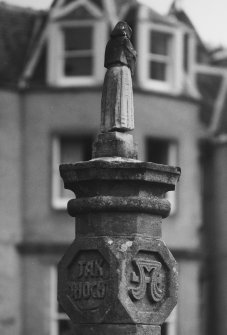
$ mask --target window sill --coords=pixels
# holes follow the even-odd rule
[[[164,93],[175,96],[180,94],[181,92],[173,87],[174,86],[167,82],[165,82],[149,80],[139,82],[139,86],[144,90],[156,92],[160,93]]]
[[[54,198],[56,199],[52,199],[52,203],[51,204],[53,209],[56,210],[65,210],[67,209],[67,205],[68,201],[72,198]]]
[[[48,84],[54,87],[63,87],[61,88],[68,87],[79,87],[96,86],[101,85],[102,81],[98,80],[94,77],[83,77],[71,78],[63,77],[53,82],[49,82]]]

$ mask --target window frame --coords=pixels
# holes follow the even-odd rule
[[[66,209],[67,207],[67,202],[71,199],[64,198],[60,196],[61,192],[61,184],[59,172],[59,166],[61,162],[61,151],[60,136],[54,136],[52,139],[52,144],[51,142],[52,148],[52,166],[51,170],[52,176],[52,181],[51,198],[51,202],[52,208],[57,209]]]
[[[71,25],[65,24],[61,26],[61,31],[63,43],[62,57],[61,62],[62,60],[61,68],[63,72],[63,76],[70,78],[76,77],[78,80],[82,80],[84,77],[84,79],[88,77],[89,78],[94,75],[94,65],[92,68],[90,74],[86,75],[82,75],[70,76],[66,75],[64,67],[65,67],[66,60],[71,58],[78,57],[88,57],[92,59],[92,64],[93,66],[95,56],[94,51],[94,29],[93,25],[73,25],[73,27]],[[90,35],[91,40],[91,44],[89,49],[71,50],[66,50],[65,43],[66,39],[65,34],[66,28],[91,28],[91,37]]]
[[[148,38],[148,52],[147,54],[148,70],[151,63],[154,62],[161,64],[164,64],[166,69],[166,79],[164,80],[155,79],[150,76],[148,76],[149,80],[155,81],[156,86],[157,85],[162,85],[163,83],[167,83],[171,81],[172,73],[171,69],[171,65],[173,62],[173,53],[172,51],[173,45],[172,39],[173,41],[173,35],[170,33],[164,32],[157,29],[152,29],[147,33],[150,35]],[[151,36],[154,31],[155,32],[168,35],[170,36],[169,40],[167,42],[167,48],[168,52],[167,55],[160,54],[152,52],[152,38]],[[148,72],[149,74],[149,69]]]
[[[47,82],[51,85],[57,85],[62,87],[73,86],[88,86],[100,84],[102,83],[105,70],[103,65],[104,63],[104,55],[100,54],[100,50],[104,50],[107,39],[107,23],[102,19],[96,20],[92,19],[90,20],[63,20],[50,23],[48,33],[49,37],[48,42],[48,61]],[[93,67],[91,75],[72,76],[68,76],[64,73],[65,59],[65,48],[64,28],[92,27],[92,48],[90,51],[93,61]]]
[[[145,144],[146,150],[146,154],[147,152],[148,146],[148,142],[149,140],[160,141],[166,142],[168,146],[167,159],[166,158],[167,164],[167,165],[174,166],[180,165],[179,164],[179,144],[177,139],[165,137],[151,136],[146,136],[145,140],[146,146]],[[178,197],[177,190],[173,191],[170,191],[166,193],[166,199],[170,202],[171,206],[170,216],[175,215],[177,211],[178,207]],[[145,160],[149,159],[147,156]],[[159,164],[164,164],[162,163],[156,163]]]
[[[64,134],[59,134],[52,136],[51,142],[52,158],[52,164],[51,171],[52,175],[51,196],[51,206],[53,209],[60,210],[64,210],[67,208],[67,204],[69,200],[75,197],[76,196],[72,193],[71,197],[62,197],[61,195],[62,185],[63,181],[61,180],[59,170],[59,166],[62,162],[61,157],[61,143],[62,139],[73,138],[80,141],[84,139],[85,140],[92,143],[93,138],[93,134],[77,135],[79,136],[72,134],[66,134],[62,133]]]
[[[168,152],[168,156],[167,161],[168,161],[168,165],[172,166],[176,166],[178,165],[179,149],[178,141],[170,140]],[[167,192],[166,198],[171,204],[171,208],[170,215],[172,215],[176,214],[178,205],[177,202],[177,190],[173,191],[171,191]]]
[[[183,76],[183,54],[182,50],[183,44],[183,30],[178,27],[171,26],[150,22],[144,21],[138,22],[137,41],[139,54],[138,61],[137,74],[139,83],[142,88],[166,93],[175,94],[173,95],[180,93]],[[152,31],[163,33],[167,34],[171,36],[170,54],[169,57],[161,55],[151,54],[150,49],[150,35]],[[167,80],[165,81],[152,79],[149,75],[149,70],[150,58],[162,62],[166,58],[167,70]]]
[[[50,335],[60,335],[58,329],[58,322],[62,320],[70,320],[68,316],[64,313],[59,312],[58,310],[57,291],[57,267],[53,265],[52,265],[50,269]]]

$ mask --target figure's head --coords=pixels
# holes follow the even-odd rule
[[[119,21],[121,22],[118,22],[111,33],[111,37],[124,36],[128,36],[126,37],[130,38],[132,33],[132,29],[130,27],[127,23],[128,22],[123,21]]]

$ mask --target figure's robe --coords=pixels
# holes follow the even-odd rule
[[[117,65],[109,68],[106,73],[104,81],[102,97],[101,110],[101,132],[114,131],[128,131],[134,129],[134,116],[133,95],[131,73],[130,69],[126,66]]]

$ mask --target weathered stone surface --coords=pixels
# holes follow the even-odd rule
[[[134,72],[136,57],[136,53],[130,41],[132,31],[126,22],[120,21],[122,22],[118,22],[111,34],[111,37],[107,44],[105,52],[105,66],[107,70],[104,81],[102,94],[101,113],[101,132],[107,133],[116,130],[122,132],[128,131],[134,129],[134,108],[133,101],[132,80],[131,76]],[[111,155],[114,156],[122,156],[120,155]]]
[[[164,198],[164,194],[169,190],[174,189],[180,174],[180,169],[152,163],[145,163],[132,160],[124,160],[98,159],[87,162],[70,165],[62,165],[59,170],[64,181],[65,187],[76,193],[77,198],[69,202],[68,207],[69,214],[75,217],[76,215],[100,212],[121,212],[148,213],[165,217],[169,216],[170,208],[170,203]]]
[[[84,325],[82,324],[75,327],[75,334],[80,335],[110,335],[108,334],[115,335],[129,335],[127,334],[134,335],[160,335],[161,333],[161,329],[159,326],[143,325],[137,325],[127,324],[123,325],[103,324],[102,325],[92,324]]]
[[[93,155],[92,153],[93,158],[106,157],[122,157],[134,159],[137,159],[137,147],[135,143],[133,141],[133,137],[132,135],[127,133],[119,132],[113,131],[115,132],[101,133],[99,134],[96,141],[94,142],[93,149]]]
[[[176,263],[171,254],[163,242],[158,239],[135,237],[111,237],[100,237],[98,238],[78,238],[73,243],[59,264],[59,282],[58,295],[63,307],[73,322],[78,323],[105,323],[122,324],[122,323],[159,325],[163,323],[175,305],[177,300],[177,272]]]
[[[155,215],[148,213],[140,213],[132,212],[134,213],[124,212],[105,212],[93,213],[95,212],[86,214],[77,215],[76,222],[76,229],[77,237],[81,236],[82,237],[86,236],[89,237],[106,236],[108,231],[108,236],[131,236],[138,235],[146,237],[161,238],[161,216]]]
[[[165,193],[174,189],[180,175],[180,168],[138,161],[133,138],[127,131],[134,127],[134,118],[130,69],[133,73],[135,61],[135,52],[129,41],[130,29],[126,23],[120,22],[112,33],[112,39],[107,46],[105,65],[108,69],[103,91],[101,131],[93,148],[93,161],[60,165],[60,173],[63,179],[65,188],[75,192],[76,198],[68,202],[68,213],[76,218],[76,238],[60,262],[59,271],[58,300],[75,325],[75,334],[80,335],[121,335],[125,334],[160,335],[160,326],[168,316],[176,304],[178,287],[176,262],[161,238],[161,220],[170,213],[170,204],[165,198]]]
[[[137,192],[155,195],[161,198],[167,191],[174,190],[177,182],[180,176],[180,168],[174,167],[148,162],[143,162],[135,160],[120,158],[100,158],[85,162],[81,162],[74,164],[62,164],[60,167],[60,174],[63,179],[65,188],[69,189],[75,193],[79,198],[83,195],[87,196],[100,194],[105,195],[121,195],[123,191],[125,195],[132,195],[130,191]]]
[[[59,264],[59,276],[58,297],[64,309],[74,323],[101,323],[108,318],[109,312],[116,302],[116,288],[119,276],[116,270],[118,266],[116,258],[111,254],[106,242],[103,238],[94,238],[86,239],[76,239],[72,244],[64,256]],[[126,322],[130,323],[130,319],[122,307],[118,309],[123,313]]]
[[[121,66],[117,65],[107,70],[105,77],[103,86],[101,110],[101,132],[116,131],[128,131],[134,129],[134,112],[133,99],[132,82],[130,69],[126,66]]]
[[[67,313],[75,324],[134,324],[159,325],[163,323],[177,302],[177,275],[176,264],[171,254],[161,240],[161,218],[168,216],[170,205],[163,195],[169,190],[173,190],[180,174],[180,169],[152,163],[146,163],[128,159],[110,158],[104,158],[74,164],[62,165],[60,171],[64,181],[65,187],[75,192],[77,198],[70,201],[68,205],[68,210],[71,215],[77,218],[77,237],[59,265],[59,300]],[[134,328],[136,334],[145,331]],[[89,334],[92,328],[84,328]]]
[[[100,196],[95,197],[85,198],[70,200],[68,204],[68,211],[70,215],[74,217],[80,214],[94,212],[138,212],[155,214],[160,215],[164,218],[168,216],[170,211],[170,204],[168,200],[162,199],[158,199],[142,197],[120,197]]]

